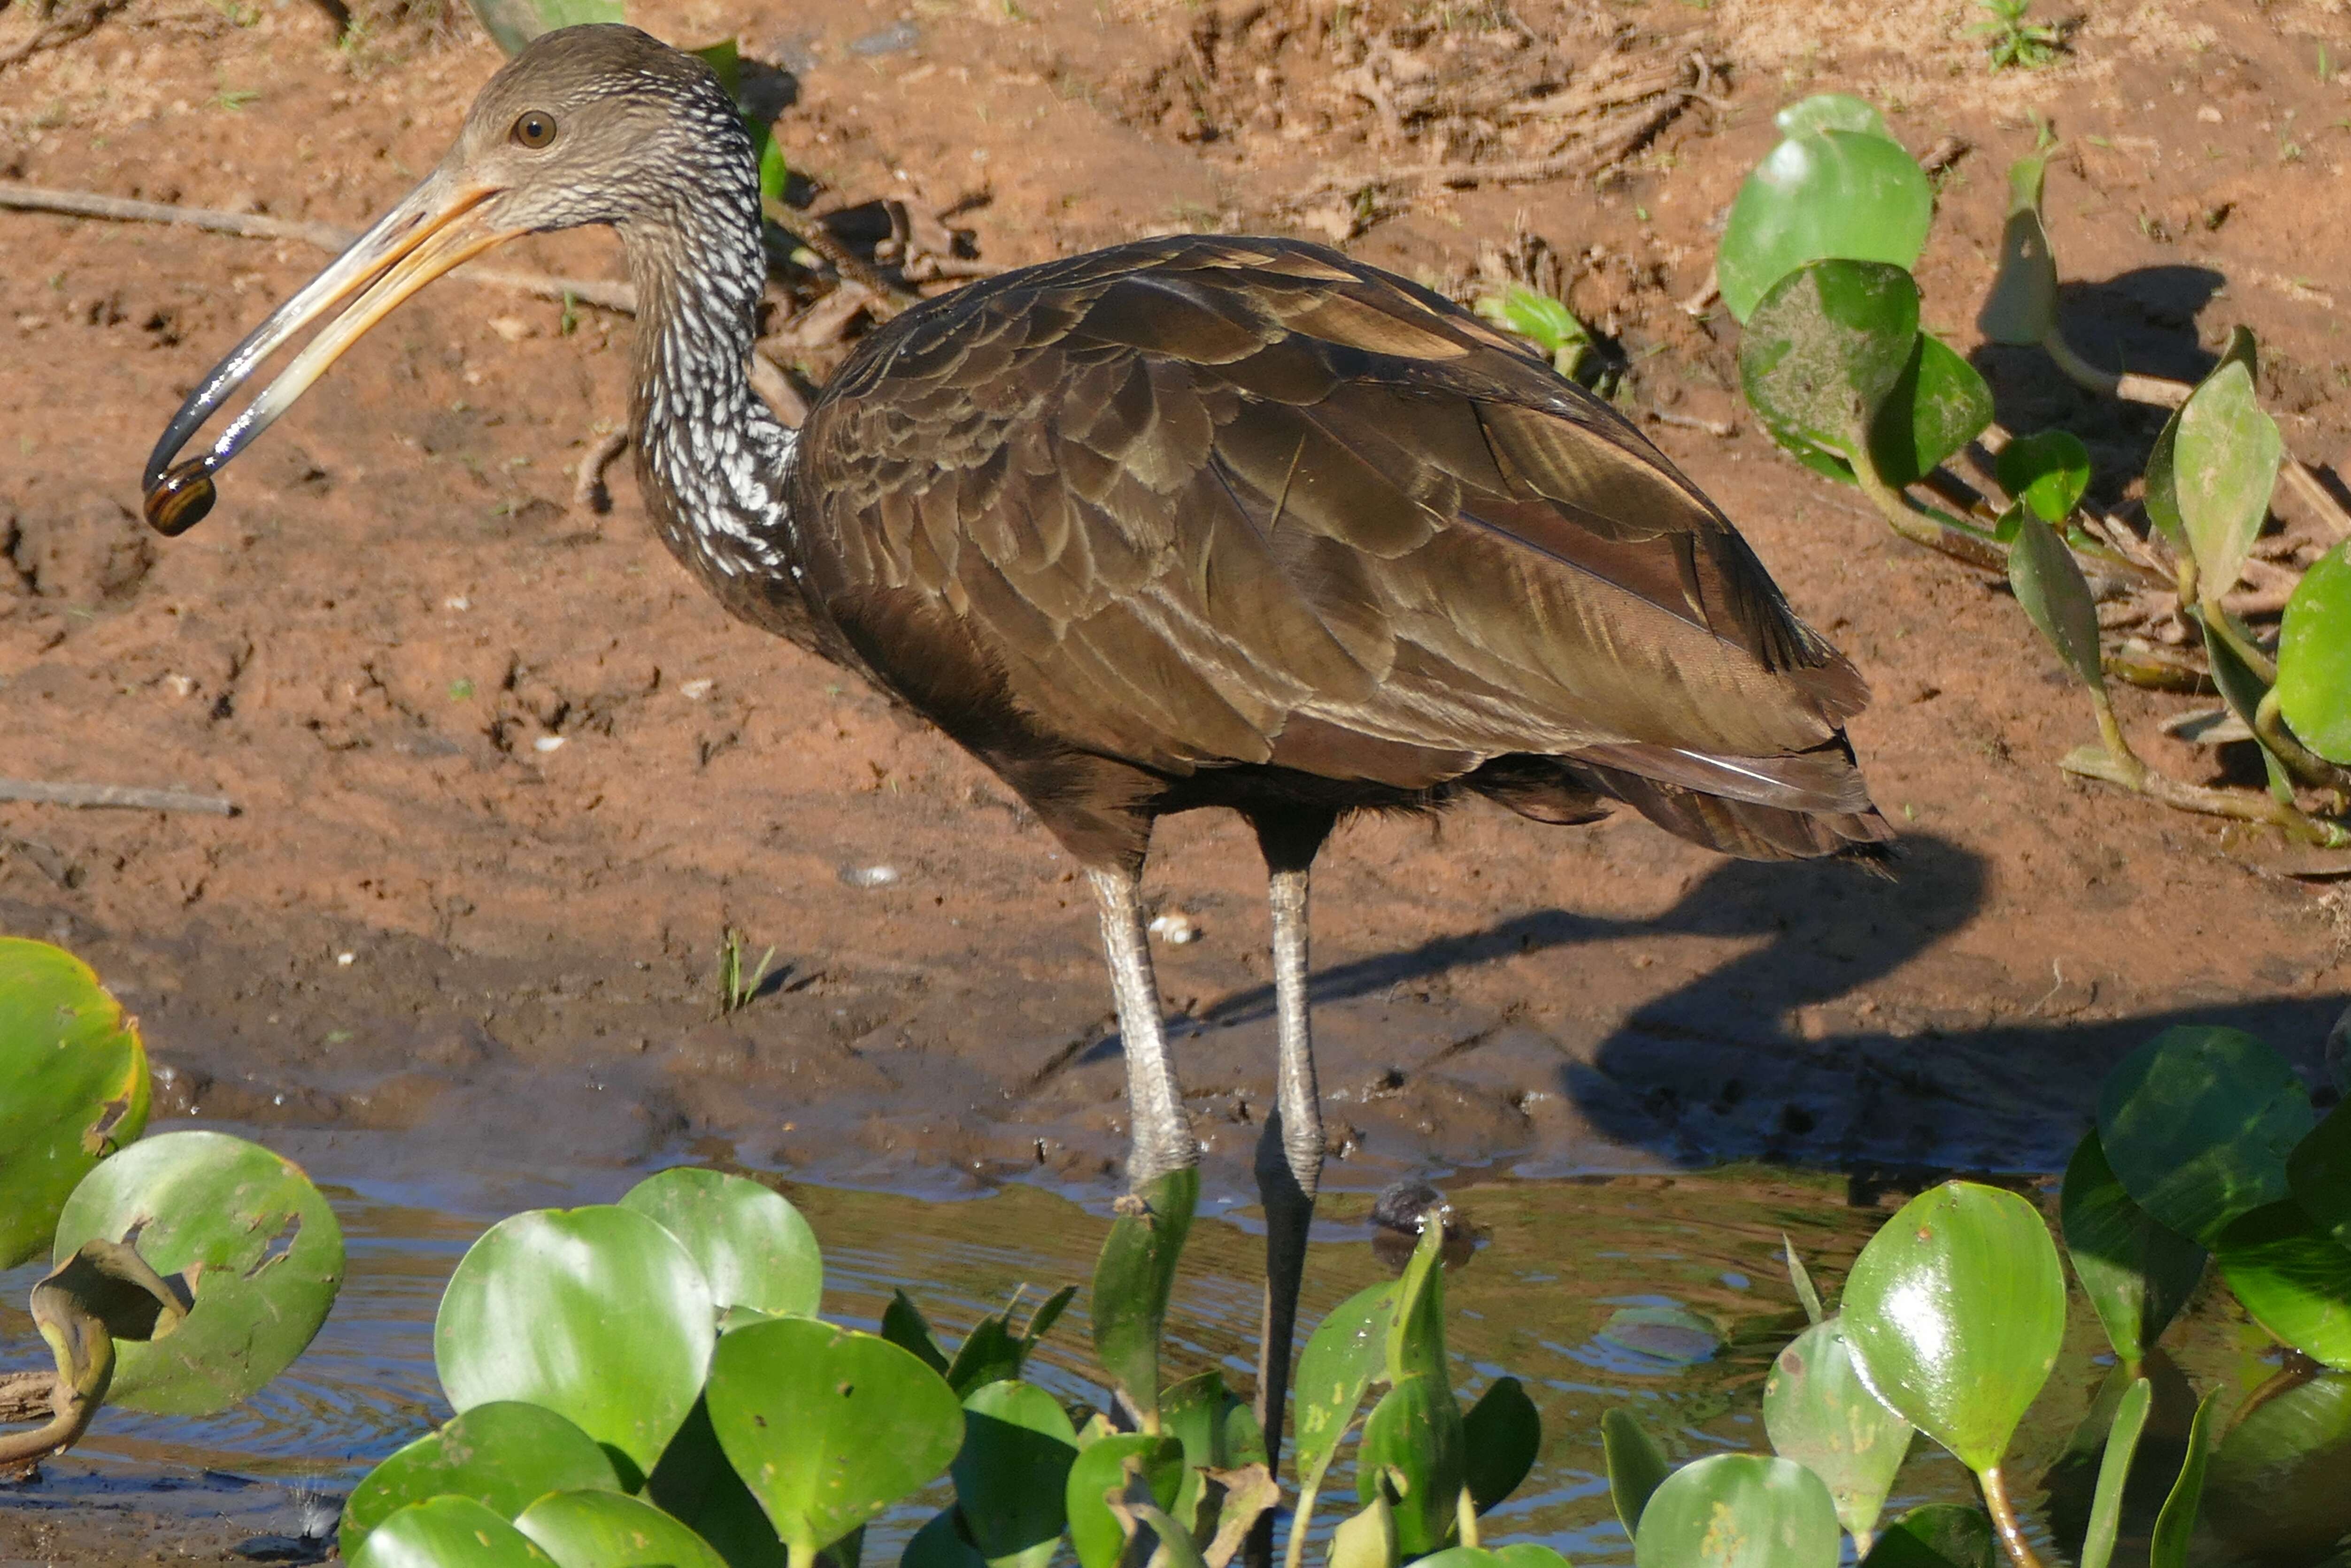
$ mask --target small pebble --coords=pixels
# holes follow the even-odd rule
[[[535,750],[542,754],[551,753],[562,747],[566,743],[566,737],[550,735],[536,737],[532,743]]]
[[[902,874],[898,869],[886,863],[845,867],[840,873],[840,878],[845,884],[855,887],[873,888],[885,886],[899,883]]]
[[[462,612],[470,609],[470,601],[466,596],[451,596],[444,601],[444,609],[452,612]]]
[[[355,952],[346,951],[337,955],[336,961],[339,967],[350,967],[355,963]]]
[[[705,677],[688,681],[682,684],[679,689],[682,695],[690,700],[701,700],[708,695],[715,687],[715,679]]]
[[[1186,915],[1179,912],[1159,915],[1149,923],[1148,929],[1151,934],[1172,945],[1186,945],[1197,940],[1201,934],[1196,924]]]

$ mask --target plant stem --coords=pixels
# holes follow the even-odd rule
[[[1320,1473],[1303,1483],[1293,1511],[1285,1552],[1285,1568],[1301,1568],[1311,1517],[1316,1502],[1322,1477]]]
[[[788,1544],[788,1568],[816,1568],[819,1554],[817,1549],[794,1541]]]
[[[2002,1544],[2017,1568],[2045,1568],[2026,1540],[2007,1494],[2004,1479],[1995,1465],[1977,1473],[1985,1500]]]
[[[2239,659],[2266,686],[2274,686],[2276,680],[2275,661],[2256,644],[2243,626],[2225,612],[2215,599],[2199,604],[2199,617],[2208,635],[2218,635]]]
[[[2053,329],[2041,345],[2064,374],[2087,390],[2121,400],[2174,408],[2181,406],[2195,389],[2189,383],[2128,372],[2108,372],[2086,361],[2067,343],[2060,331]]]
[[[1475,1550],[1480,1545],[1475,1503],[1469,1489],[1465,1485],[1458,1493],[1457,1500],[1457,1516],[1459,1544]]]
[[[2277,689],[2273,685],[2258,705],[2251,727],[2260,740],[2296,779],[2312,787],[2333,790],[2339,800],[2351,782],[2351,773],[2308,750],[2283,723]]]
[[[2188,785],[2147,768],[2135,757],[2118,758],[2102,748],[2080,747],[2061,760],[2059,766],[2065,772],[2110,783],[2180,810],[2277,827],[2290,837],[2324,848],[2351,848],[2351,833],[2335,823],[2311,817],[2262,793]]]
[[[1864,453],[1850,457],[1859,485],[1891,527],[1899,536],[1985,570],[2006,572],[2007,551],[1992,535],[1934,507],[1928,507],[1884,482]]]

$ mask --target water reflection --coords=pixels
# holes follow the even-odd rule
[[[1699,1175],[1478,1184],[1449,1191],[1482,1241],[1474,1263],[1447,1278],[1456,1386],[1468,1400],[1505,1371],[1521,1377],[1544,1418],[1544,1448],[1529,1481],[1490,1518],[1493,1535],[1545,1540],[1581,1565],[1629,1563],[1631,1552],[1608,1504],[1598,1428],[1604,1410],[1626,1405],[1678,1458],[1766,1446],[1757,1405],[1773,1355],[1803,1323],[1779,1259],[1784,1232],[1829,1285],[1896,1201],[1852,1207],[1844,1178],[1749,1167]],[[348,1281],[324,1332],[290,1373],[241,1409],[195,1423],[105,1410],[82,1450],[123,1477],[217,1471],[346,1488],[379,1458],[448,1415],[431,1366],[432,1316],[443,1281],[491,1218],[329,1187],[350,1249]],[[2280,1383],[2263,1339],[2207,1294],[2171,1333],[2177,1360],[2153,1367],[2161,1394],[2144,1452],[2176,1456],[2196,1388],[2224,1387],[2224,1417],[2252,1405],[2215,1453],[2199,1562],[2213,1568],[2313,1568],[2351,1526],[2351,1379],[2302,1375]],[[893,1288],[904,1283],[945,1337],[957,1337],[1025,1284],[1034,1292],[1087,1280],[1109,1217],[1031,1187],[956,1203],[786,1184],[826,1247],[828,1315],[873,1328]],[[1253,1362],[1262,1236],[1248,1211],[1210,1206],[1195,1228],[1171,1320],[1170,1379],[1218,1364],[1245,1387]],[[2021,1432],[2011,1474],[2048,1479],[2038,1533],[2062,1557],[2078,1538],[2086,1494],[2077,1428],[2109,1397],[2095,1322],[2078,1312],[2058,1378]],[[1301,1304],[1309,1322],[1389,1270],[1374,1250],[1370,1197],[1327,1199]],[[1720,1349],[1695,1364],[1626,1349],[1601,1333],[1625,1305],[1674,1306],[1713,1325]],[[1086,1368],[1083,1295],[1032,1362],[1032,1375],[1065,1401],[1103,1402]],[[1893,1505],[1970,1499],[1973,1485],[1956,1462],[1919,1442]],[[20,1306],[37,1270],[0,1274],[0,1365],[37,1364],[40,1347]],[[888,1564],[939,1500],[931,1498],[877,1523],[867,1560]],[[34,1494],[0,1494],[0,1506],[35,1506]],[[1325,1495],[1352,1496],[1352,1479],[1338,1478]],[[608,1174],[583,1197],[610,1197]]]

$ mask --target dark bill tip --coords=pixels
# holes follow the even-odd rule
[[[193,459],[170,467],[146,493],[143,504],[144,517],[151,528],[166,537],[178,537],[202,520],[213,508],[218,494],[204,459]]]

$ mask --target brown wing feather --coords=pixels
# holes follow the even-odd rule
[[[1743,539],[1660,453],[1611,411],[1458,307],[1334,253],[1288,242],[1194,237],[1144,242],[1014,274],[957,292],[878,333],[826,391],[804,432],[796,502],[813,591],[885,679],[984,755],[993,741],[877,630],[925,604],[1019,714],[1027,746],[1066,747],[1175,775],[1221,764],[1264,763],[1421,789],[1514,753],[1583,758],[1592,782],[1666,821],[1687,817],[1785,851],[1819,836],[1782,821],[1790,813],[1868,810],[1837,728],[1867,695],[1853,668],[1793,616]],[[1718,797],[1756,807],[1752,819],[1692,802]]]

